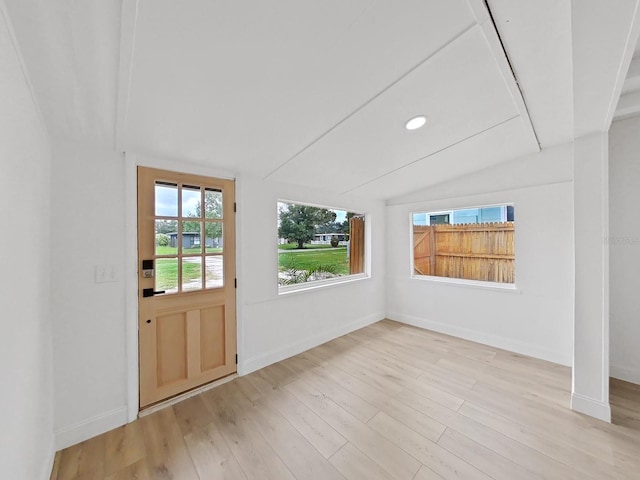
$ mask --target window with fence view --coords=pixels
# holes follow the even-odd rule
[[[413,253],[413,274],[419,276],[431,276],[515,284],[515,265],[514,236],[515,232],[514,209],[513,205],[498,205],[436,212],[412,213]]]
[[[336,278],[365,273],[365,214],[295,203],[278,202],[278,283],[280,287],[319,281],[329,281]]]

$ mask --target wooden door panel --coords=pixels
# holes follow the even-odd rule
[[[200,330],[201,370],[205,372],[224,365],[226,356],[224,338],[225,338],[224,305],[208,308],[200,310]]]
[[[156,368],[157,376],[157,384],[159,388],[178,381],[183,381],[188,378],[187,359],[187,324],[186,319],[187,315],[183,312],[156,316],[156,326],[157,364]]]
[[[147,275],[140,267],[139,284],[140,407],[144,407],[235,372],[236,368],[235,241],[234,186],[233,181],[177,173],[140,167],[138,171],[138,236],[139,268],[144,260],[153,260],[156,269],[153,275]],[[171,190],[176,208],[156,208],[155,199],[161,189]],[[162,222],[174,226],[175,232],[163,233],[164,242],[161,246],[157,228]],[[144,288],[160,290],[160,284],[166,292],[147,297],[142,294]],[[162,272],[162,279],[156,278]]]

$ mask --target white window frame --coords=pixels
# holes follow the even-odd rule
[[[333,278],[290,285],[282,285],[277,284],[278,295],[286,295],[294,293],[311,291],[323,288],[351,283],[371,278],[370,270],[371,262],[371,214],[365,212],[357,214],[364,216],[365,222],[365,234],[364,273],[352,274]],[[303,201],[277,198],[276,206],[281,203],[296,204],[333,210],[338,210],[348,212],[358,211],[359,209],[350,209],[343,207],[330,206]],[[276,249],[276,283],[278,278],[277,274],[279,271],[279,254]]]
[[[428,221],[430,215],[450,214],[453,221],[453,212],[459,210],[504,207],[501,217],[506,221],[506,207],[511,206],[515,208],[515,202],[505,202],[494,204],[486,204],[478,206],[468,206],[458,207],[448,210],[438,210],[430,211],[428,208],[416,210],[409,212],[409,262],[408,266],[409,278],[413,280],[460,287],[468,287],[492,290],[515,293],[521,293],[520,288],[514,283],[505,283],[486,281],[434,276],[436,275],[418,275],[414,273],[414,267],[413,220],[414,214],[426,214]],[[517,253],[514,261],[517,272]],[[517,230],[514,232],[516,245],[517,243]]]

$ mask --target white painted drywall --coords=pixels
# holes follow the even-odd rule
[[[640,2],[636,0],[616,0],[614,4],[597,0],[571,0],[572,65],[573,75],[573,122],[575,139],[595,133],[606,133],[609,129],[637,40],[640,33]]]
[[[567,365],[571,365],[573,334],[573,204],[571,177],[572,161],[572,145],[564,145],[506,163],[427,190],[391,200],[387,208],[387,316],[393,319]],[[436,211],[498,203],[513,203],[515,207],[516,237],[516,280],[517,292],[448,284],[411,277],[410,226],[410,211]]]
[[[125,239],[124,226],[124,156],[108,151],[57,140],[54,144],[52,179],[51,253],[52,281],[51,311],[54,323],[54,362],[56,447],[63,448],[126,422],[125,344],[125,297],[123,276]],[[96,265],[114,269],[116,282],[96,283]]]
[[[610,229],[608,242],[610,254],[610,366],[611,376],[635,383],[640,383],[640,297],[638,290],[638,266],[640,262],[640,217],[638,213],[640,202],[640,160],[637,155],[640,150],[640,115],[613,123],[609,133],[609,195]]]
[[[246,175],[237,179],[237,199],[239,372],[246,373],[287,357],[384,317],[385,310],[384,283],[384,202],[369,201],[270,182]],[[52,310],[55,321],[54,343],[56,398],[56,438],[58,447],[69,445],[127,422],[127,371],[131,369],[126,360],[127,320],[125,275],[129,273],[124,222],[133,205],[125,205],[125,183],[133,181],[125,175],[135,175],[135,170],[126,168],[122,155],[57,140],[54,147],[52,242],[53,289]],[[301,201],[362,212],[370,214],[371,248],[375,256],[371,266],[372,277],[344,285],[327,286],[316,290],[279,296],[277,289],[277,199]],[[204,167],[182,162],[138,156],[139,164],[202,174],[226,176],[214,167]],[[117,282],[95,284],[95,265],[116,266]]]
[[[22,66],[21,57],[13,36],[3,0],[0,0],[0,124],[0,213],[5,232],[0,238],[0,304],[2,308],[0,319],[0,381],[2,385],[2,401],[0,411],[0,462],[3,479],[49,479],[54,456],[51,351],[51,321],[49,311],[49,236],[50,148],[47,133],[31,93],[28,78]]]
[[[15,27],[17,36],[50,134],[58,138],[68,138],[106,148],[112,148],[115,142],[116,102],[118,91],[118,67],[120,48],[120,25],[122,0],[93,2],[89,1],[73,2],[53,0],[5,0]]]
[[[608,133],[597,133],[576,139],[574,143],[574,212],[575,234],[575,304],[572,409],[610,422],[611,414],[609,404],[609,269],[608,248],[604,240],[608,237]]]
[[[240,272],[240,316],[242,323],[241,373],[247,373],[300,352],[338,336],[384,318],[385,310],[384,276],[385,238],[385,210],[383,201],[367,201],[354,197],[337,195],[305,188],[264,181],[244,175],[239,183],[238,193],[239,217],[238,229]],[[319,288],[315,290],[278,295],[276,279],[277,273],[277,253],[274,247],[277,236],[277,199],[310,203],[368,214],[366,226],[369,230],[370,278],[350,283]]]
[[[572,33],[574,155],[575,283],[575,334],[572,400],[571,409],[608,421],[611,417],[609,402],[609,247],[605,241],[609,235],[608,132],[640,30],[640,2],[636,0],[619,0],[615,8],[598,0],[575,0],[571,3]]]

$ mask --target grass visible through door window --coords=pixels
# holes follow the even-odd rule
[[[156,260],[156,288],[160,290],[170,290],[176,288],[178,281],[178,263],[173,259],[163,259],[161,258]],[[183,283],[199,279],[201,272],[200,265],[196,263],[185,263],[183,271]]]

